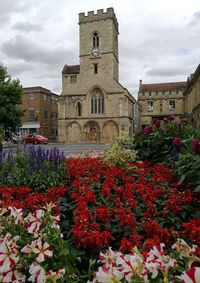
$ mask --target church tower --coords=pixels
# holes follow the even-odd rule
[[[80,48],[79,53],[80,65],[64,65],[62,72],[62,91],[59,99],[58,108],[59,115],[58,122],[58,138],[59,142],[74,143],[80,143],[84,142],[89,143],[110,143],[117,139],[123,133],[131,134],[135,124],[133,120],[136,102],[127,89],[122,86],[119,82],[118,70],[119,66],[118,53],[118,23],[113,8],[108,8],[104,13],[104,10],[91,11],[86,14],[82,13],[79,14]]]
[[[101,77],[106,75],[109,78],[118,80],[118,24],[113,8],[108,8],[106,12],[102,10],[97,10],[97,14],[94,14],[94,11],[88,12],[88,16],[81,12],[79,15],[80,37],[80,73],[90,76],[94,76],[98,74],[100,78]]]

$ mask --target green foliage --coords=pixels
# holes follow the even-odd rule
[[[196,173],[199,172],[200,172],[200,156],[194,154],[188,153],[186,154],[181,154],[178,161],[176,163],[176,167],[175,171],[179,178],[179,183],[186,181],[194,188],[195,188],[195,192],[200,192],[200,174]]]
[[[30,164],[33,160],[30,160],[30,157],[20,150],[17,150],[12,156],[12,158],[5,158],[2,163],[0,167],[0,175],[1,183],[6,185],[10,187],[15,186],[21,187],[22,186],[29,186],[33,191],[38,192],[45,192],[49,188],[55,187],[59,185],[65,185],[66,181],[66,163],[62,160],[59,164],[55,165],[53,160],[44,160],[41,166],[35,167]]]
[[[135,135],[132,139],[132,144],[131,148],[138,152],[138,158],[141,160],[148,160],[154,163],[164,163],[170,167],[174,167],[174,163],[178,158],[180,152],[188,152],[188,144],[190,144],[192,139],[196,137],[200,137],[200,132],[193,125],[186,121],[182,121],[178,122],[173,120],[171,121],[165,120],[167,121],[162,121],[159,127],[152,125],[147,126],[142,132]],[[175,149],[172,142],[175,137],[180,137],[182,144],[181,151]]]
[[[4,129],[10,127],[15,129],[16,126],[20,126],[21,124],[21,118],[23,115],[24,111],[25,110],[19,109],[18,104],[19,106],[22,102],[22,87],[19,80],[11,80],[11,78],[7,71],[7,69],[2,65],[0,65],[0,114],[1,112],[0,119],[0,126],[4,128]]]
[[[192,151],[191,143],[193,139],[200,139],[200,131],[192,124],[187,121],[183,120],[178,122],[173,120],[166,120],[158,123],[154,125],[150,125],[146,127],[143,131],[135,135],[132,139],[132,143],[131,148],[137,151],[139,160],[148,160],[153,163],[163,163],[168,166],[174,168],[177,175],[179,179],[179,183],[186,181],[198,192],[200,191],[200,175],[195,173],[200,170],[200,158],[199,154],[195,155]],[[174,137],[181,140],[180,148],[176,148],[173,144]]]
[[[128,167],[130,162],[134,162],[136,158],[136,151],[129,149],[130,145],[130,138],[127,136],[122,136],[114,143],[110,145],[110,147],[106,150],[105,151],[101,157],[101,160],[106,163],[111,167],[115,166],[118,167]]]

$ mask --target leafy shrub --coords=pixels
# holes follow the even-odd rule
[[[196,154],[186,153],[188,154],[182,154],[180,155],[178,160],[176,163],[176,170],[175,168],[176,173],[179,178],[179,181],[180,183],[184,181],[191,185],[194,188],[195,192],[200,192],[200,173],[199,175],[200,169],[200,155],[198,154],[194,155]]]
[[[139,160],[148,160],[154,163],[164,163],[171,167],[175,167],[175,161],[177,161],[180,154],[188,151],[188,146],[192,139],[200,137],[200,132],[192,124],[187,121],[176,121],[169,117],[163,121],[157,120],[155,124],[147,126],[143,131],[139,132],[134,136],[132,140],[132,144],[131,148],[137,151]]]
[[[57,186],[66,183],[66,171],[65,158],[63,154],[56,148],[49,150],[39,147],[30,146],[24,149],[8,150],[3,153],[3,161],[0,167],[0,177],[1,183],[11,187],[14,186],[29,186],[35,191],[39,192],[47,189],[48,188]]]
[[[150,243],[156,244],[162,241],[169,245],[179,234],[184,238],[183,224],[197,217],[196,196],[189,187],[183,184],[178,186],[173,170],[167,168],[163,165],[156,165],[152,166],[148,163],[139,162],[133,163],[131,167],[127,169],[114,167],[109,167],[95,158],[86,158],[82,159],[67,160],[68,178],[68,182],[67,186],[69,190],[66,195],[60,199],[61,219],[61,225],[64,236],[71,238],[75,247],[80,251],[85,251],[85,255],[95,255],[100,250],[112,245],[114,249],[128,250],[129,252],[135,244],[146,249]],[[197,237],[192,241],[198,241]]]
[[[136,154],[137,154],[135,151],[130,149],[129,147],[130,142],[130,138],[127,136],[122,136],[114,143],[110,145],[108,149],[105,150],[101,157],[101,159],[104,163],[105,162],[111,167],[115,166],[120,167],[126,167],[128,166],[130,162],[134,162],[136,158]]]

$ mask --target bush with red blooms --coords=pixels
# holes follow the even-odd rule
[[[89,265],[92,259],[97,258],[99,251],[103,251],[110,246],[115,250],[130,252],[135,245],[146,253],[155,245],[163,243],[168,247],[178,238],[181,238],[192,244],[200,245],[200,221],[198,218],[198,205],[197,194],[188,186],[184,184],[178,184],[176,177],[173,170],[166,167],[162,164],[155,164],[153,165],[148,162],[135,162],[125,168],[111,167],[97,158],[89,158],[74,158],[66,161],[66,187],[61,186],[49,189],[39,193],[28,187],[14,187],[0,186],[0,216],[4,208],[10,206],[31,211],[42,208],[48,203],[56,203],[53,213],[56,215],[61,214],[61,227],[64,238],[70,242],[71,246],[71,250],[73,254],[81,257],[80,270],[84,272],[91,268]]]
[[[96,254],[101,250],[110,246],[114,249],[125,251],[131,251],[134,246],[147,251],[153,246],[162,242],[169,246],[179,237],[198,245],[200,244],[200,222],[197,218],[197,205],[196,195],[190,187],[184,184],[178,185],[177,181],[172,169],[168,169],[163,165],[151,165],[147,162],[138,162],[132,163],[130,167],[125,169],[114,167],[108,167],[105,163],[101,162],[96,158],[73,159],[67,160],[67,169],[68,191],[66,195],[60,199],[61,219],[61,224],[64,236],[73,238],[73,244],[77,249],[86,251],[90,254]]]

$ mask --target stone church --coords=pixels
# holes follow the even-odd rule
[[[59,118],[58,121],[58,142],[69,143],[109,143],[114,141],[122,134],[132,134],[139,126],[140,116],[140,109],[136,101],[125,87],[119,83],[119,66],[118,43],[118,23],[113,8],[108,8],[105,13],[104,10],[91,11],[86,16],[84,12],[79,14],[80,42],[80,65],[65,65],[62,72],[62,91],[59,98],[58,107]]]

